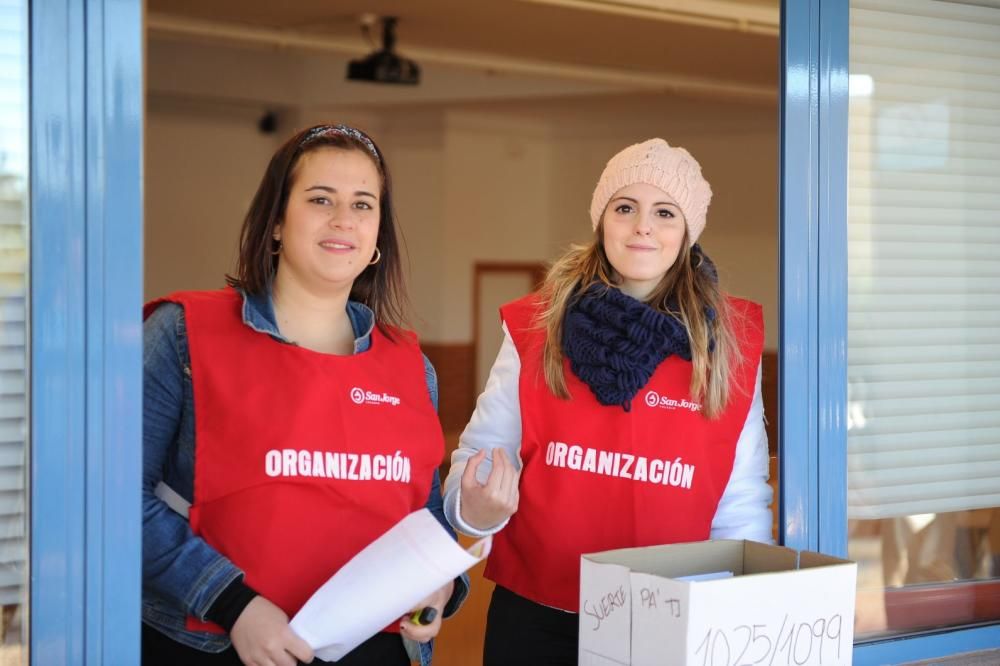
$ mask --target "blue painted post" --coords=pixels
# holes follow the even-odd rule
[[[83,6],[64,3],[36,3],[31,10],[31,95],[30,102],[31,126],[30,315],[31,319],[30,516],[30,656],[32,664],[82,663],[84,607],[84,412],[84,258],[83,227],[85,165],[83,155]]]
[[[819,67],[818,159],[817,170],[818,179],[817,332],[817,427],[818,507],[819,511],[818,544],[820,551],[842,557],[847,555],[847,450],[846,446],[847,388],[847,244],[849,57],[849,0],[820,0],[818,49]]]
[[[141,0],[88,0],[88,44],[88,98],[87,123],[88,202],[95,204],[88,211],[87,309],[88,327],[88,468],[87,526],[93,526],[88,536],[87,664],[138,664],[141,605],[141,413],[141,376],[143,253],[142,228],[143,28]],[[92,578],[88,572],[100,569],[100,575]]]
[[[954,631],[947,631],[895,639],[860,645],[854,648],[853,661],[855,666],[879,666],[900,664],[970,652],[1000,648],[1000,626],[995,625]],[[977,663],[970,658],[969,663]],[[978,663],[988,663],[982,660]]]
[[[31,575],[30,658],[32,664],[138,664],[141,579],[141,400],[142,168],[142,4],[137,0],[66,1],[33,3],[31,19],[31,420]]]
[[[782,6],[782,52],[780,223],[781,340],[780,345],[780,455],[782,492],[781,533],[785,545],[841,555],[846,551],[846,225],[848,0],[786,0]]]
[[[780,126],[779,233],[780,331],[779,344],[779,378],[780,536],[785,545],[800,549],[818,549],[818,394],[818,303],[818,130],[819,113],[816,41],[819,31],[819,0],[783,0],[782,5]]]

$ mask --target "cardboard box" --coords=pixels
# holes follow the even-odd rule
[[[750,666],[792,666],[852,664],[856,563],[826,555],[745,541],[719,540],[609,551],[581,556],[579,665],[584,666]],[[685,581],[677,577],[730,571],[733,576],[711,580]]]

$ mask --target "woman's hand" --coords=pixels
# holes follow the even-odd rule
[[[404,637],[421,643],[425,643],[435,637],[440,630],[443,617],[443,610],[445,605],[451,597],[454,589],[454,581],[449,581],[446,585],[436,591],[426,598],[415,608],[401,618],[400,625],[401,633]],[[412,620],[412,615],[419,612],[425,608],[434,608],[436,613],[433,621],[425,625],[416,624]]]
[[[307,663],[313,660],[313,651],[308,644],[293,632],[288,623],[288,617],[280,608],[261,596],[256,596],[246,607],[237,619],[230,634],[233,645],[242,662],[249,666],[296,666],[296,659]]]
[[[461,491],[460,512],[462,520],[468,525],[479,530],[490,529],[506,520],[518,510],[519,491],[518,491],[520,472],[509,458],[504,448],[494,448],[492,469],[485,483],[481,483],[476,479],[479,466],[485,458],[486,450],[482,449],[467,461],[461,480]]]

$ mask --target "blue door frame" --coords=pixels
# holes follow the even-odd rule
[[[138,664],[140,597],[141,360],[142,208],[142,18],[139,0],[33,1],[31,8],[31,489],[30,651],[32,664]],[[849,0],[783,0],[782,9],[780,256],[781,326],[781,531],[784,544],[842,555],[846,552],[846,200]],[[1000,627],[993,626],[862,645],[854,650],[857,664],[897,663],[1000,645]]]
[[[780,151],[780,395],[781,533],[784,545],[844,556],[847,551],[846,487],[847,267],[847,137],[849,42],[849,0],[782,0],[782,69]],[[994,625],[862,644],[854,649],[856,664],[893,664],[1000,646],[1000,626]]]
[[[139,658],[141,521],[140,508],[141,452],[142,119],[142,3],[138,0],[35,0],[30,7],[30,372],[30,487],[30,660],[32,664],[138,664]]]

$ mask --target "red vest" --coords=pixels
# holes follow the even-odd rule
[[[443,435],[427,389],[423,360],[414,334],[399,331],[392,342],[375,327],[368,352],[347,356],[324,354],[277,341],[242,323],[242,297],[231,288],[213,292],[178,292],[166,298],[184,307],[191,361],[195,415],[194,502],[190,511],[191,530],[245,572],[245,582],[292,617],[318,587],[360,550],[427,501],[433,473],[444,455]],[[221,632],[221,628],[189,618],[188,629]],[[147,305],[147,314],[158,302]]]
[[[709,539],[712,520],[732,471],[736,445],[754,395],[757,366],[764,343],[761,306],[741,299],[729,299],[734,329],[744,361],[735,368],[728,406],[718,419],[707,420],[689,394],[692,364],[675,356],[665,359],[633,400],[630,413],[617,406],[603,406],[565,362],[564,368],[571,399],[559,399],[545,386],[542,365],[543,332],[534,324],[539,302],[534,294],[500,308],[521,361],[519,393],[522,427],[519,510],[495,537],[485,576],[516,593],[541,604],[574,612],[579,608],[580,555],[612,549]]]

